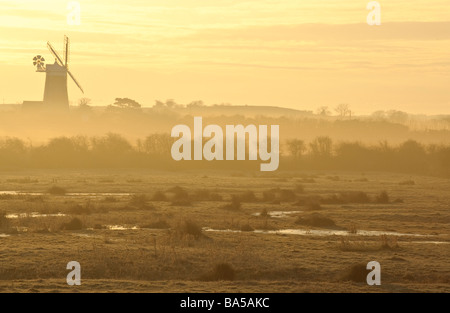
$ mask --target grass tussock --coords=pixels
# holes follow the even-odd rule
[[[232,281],[234,280],[236,276],[236,272],[234,268],[230,264],[226,263],[220,263],[215,265],[212,271],[208,273],[201,276],[199,280],[206,281]]]
[[[82,230],[83,228],[83,222],[78,218],[73,218],[73,219],[66,223],[63,223],[63,225],[61,227],[62,230],[69,230],[73,231],[78,230]]]
[[[341,281],[350,281],[358,283],[362,283],[366,282],[367,275],[369,272],[366,268],[366,264],[362,263],[358,263],[351,266],[344,271],[340,278]]]
[[[53,195],[62,196],[66,194],[67,192],[67,190],[65,188],[57,186],[52,186],[46,190],[46,193]]]

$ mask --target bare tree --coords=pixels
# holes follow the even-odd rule
[[[287,141],[288,149],[291,155],[292,156],[297,159],[301,157],[305,151],[306,150],[306,146],[303,140],[295,139],[291,140],[289,140]]]
[[[351,111],[349,105],[350,104],[342,103],[335,108],[335,110],[340,117],[352,116],[351,115]]]
[[[322,106],[318,108],[316,112],[317,112],[318,115],[323,116],[327,116],[331,114],[331,113],[328,107],[326,106]]]
[[[91,103],[91,99],[90,98],[82,97],[84,98],[80,98],[78,101],[78,105],[81,107],[83,107],[87,106]]]
[[[330,157],[332,153],[332,148],[333,144],[331,138],[326,136],[319,136],[321,137],[317,137],[314,141],[310,143],[310,147],[312,155],[315,157]]]

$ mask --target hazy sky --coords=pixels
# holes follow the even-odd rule
[[[315,110],[319,106],[335,107],[339,103],[348,103],[357,115],[379,110],[394,109],[417,113],[450,113],[450,0],[397,0],[381,1],[382,26],[369,26],[366,22],[368,1],[346,0],[81,0],[81,26],[67,25],[67,0],[0,0],[0,100],[9,103],[42,99],[45,75],[34,71],[31,59],[39,53],[49,62],[53,62],[45,42],[50,41],[62,52],[63,35],[67,34],[72,39],[71,70],[95,104],[110,104],[117,97],[130,97],[147,106],[153,105],[155,100],[173,98],[181,104],[200,99],[208,104],[219,103],[284,106],[299,109]],[[69,81],[70,99],[75,102],[84,95]]]

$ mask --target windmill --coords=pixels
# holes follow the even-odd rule
[[[64,38],[63,59],[49,42],[47,42],[47,46],[52,55],[55,57],[55,63],[45,65],[45,60],[42,56],[38,55],[33,58],[33,65],[37,67],[37,72],[45,72],[46,76],[43,106],[55,108],[68,108],[69,104],[67,86],[67,74],[71,77],[74,82],[83,93],[84,92],[81,86],[70,71],[68,66],[70,53],[69,48],[69,38],[65,35]]]

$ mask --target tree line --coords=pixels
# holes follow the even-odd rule
[[[81,136],[53,138],[44,144],[38,145],[16,138],[0,138],[0,169],[37,168],[137,168],[173,169],[214,168],[239,169],[257,169],[258,162],[252,161],[241,161],[227,162],[223,161],[203,162],[176,162],[172,160],[170,152],[173,143],[176,139],[167,134],[152,134],[133,143],[118,134],[110,133],[104,136],[94,137]],[[294,139],[281,143],[280,170],[343,170],[366,171],[389,171],[436,175],[450,177],[450,145],[423,144],[414,140],[409,140],[397,145],[392,145],[385,141],[370,145],[359,142],[350,142],[346,141],[334,142],[329,136],[320,136],[308,142],[300,139]]]

